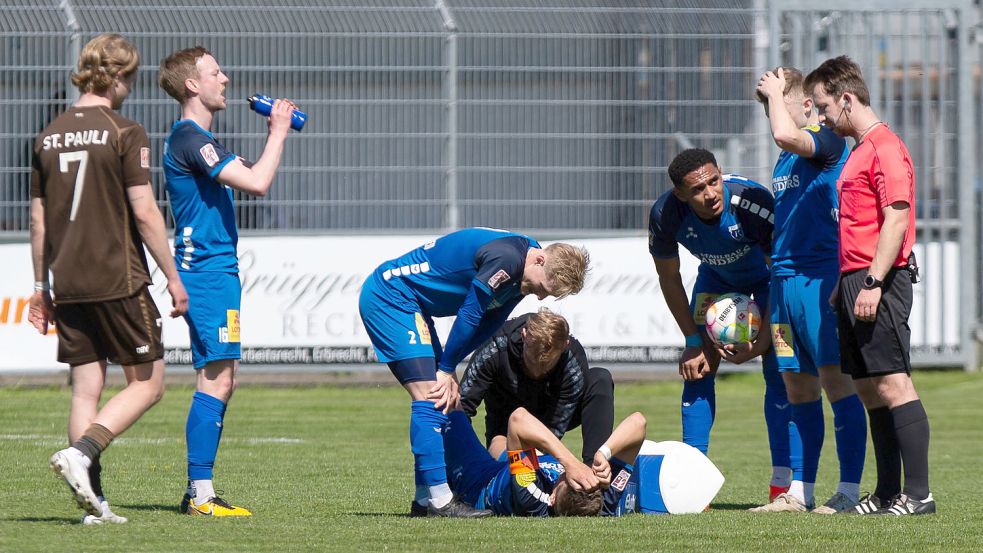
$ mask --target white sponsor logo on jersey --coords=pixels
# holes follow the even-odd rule
[[[141,168],[148,169],[150,168],[150,147],[141,147],[140,152],[140,164]]]
[[[214,166],[219,161],[219,157],[212,144],[205,144],[199,151],[207,165],[210,167]]]
[[[611,482],[611,487],[619,491],[624,491],[630,477],[630,473],[626,470],[622,469],[618,474]]]
[[[487,282],[488,286],[493,290],[496,290],[501,284],[510,280],[510,277],[506,270],[501,269],[493,275]]]

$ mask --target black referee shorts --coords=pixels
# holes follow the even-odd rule
[[[892,268],[885,277],[880,301],[874,322],[858,321],[853,310],[867,272],[866,268],[841,275],[839,288],[838,321],[842,372],[856,379],[900,373],[910,373],[910,329],[908,322],[913,300],[913,290],[908,271],[902,268]]]

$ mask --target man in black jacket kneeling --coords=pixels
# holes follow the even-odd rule
[[[479,405],[484,399],[486,414],[486,444],[495,458],[505,449],[504,438],[507,434],[509,415],[519,407],[525,408],[559,438],[571,429],[581,426],[583,439],[582,458],[589,464],[598,449],[611,434],[614,420],[614,386],[609,370],[599,367],[589,368],[584,348],[569,332],[567,321],[561,316],[543,307],[538,313],[523,315],[509,321],[488,341],[473,354],[460,385],[461,403],[466,414],[473,418]]]

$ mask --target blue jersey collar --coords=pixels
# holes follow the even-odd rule
[[[191,119],[178,119],[172,126],[172,134],[181,124],[189,124],[194,126],[197,130],[206,135],[210,138],[214,138],[213,134],[209,131],[204,129],[193,120]]]

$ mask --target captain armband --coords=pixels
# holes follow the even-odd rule
[[[525,487],[536,481],[536,471],[539,467],[538,458],[535,449],[527,449],[525,450],[510,450],[507,452],[509,464],[510,475],[512,475],[520,486]]]

